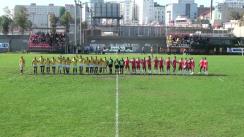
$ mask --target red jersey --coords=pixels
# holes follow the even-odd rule
[[[206,60],[203,61],[203,66],[204,68],[208,68],[208,61]]]
[[[187,60],[184,60],[182,64],[183,64],[183,68],[186,68],[187,66]]]
[[[183,60],[179,60],[179,68],[183,68]]]
[[[140,68],[141,61],[140,60],[136,60],[136,64],[137,68]]]
[[[133,68],[137,67],[136,66],[136,60],[133,60],[131,61],[132,67]]]
[[[160,59],[159,62],[159,67],[162,68],[163,66],[163,59]]]
[[[148,66],[151,66],[151,59],[148,59],[147,62]]]
[[[200,60],[200,67],[204,67],[204,60]]]
[[[169,67],[170,67],[171,63],[171,62],[168,58],[166,61],[166,66]]]
[[[125,61],[125,66],[129,66],[129,60],[127,58]]]
[[[142,66],[145,70],[146,67],[146,60],[141,60]]]
[[[158,59],[155,59],[154,62],[154,66],[157,67],[158,67],[158,63],[159,63]]]
[[[176,67],[177,62],[175,58],[173,61],[173,67],[176,68]]]

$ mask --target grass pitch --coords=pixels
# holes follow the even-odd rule
[[[119,76],[119,137],[162,137],[166,136],[175,137],[221,137],[244,136],[244,58],[237,56],[208,56],[210,76],[151,76],[147,75],[145,76],[125,75]],[[0,136],[6,137],[10,136],[23,137],[75,137],[79,136],[84,137],[115,137],[115,107],[116,75],[104,75],[96,76],[86,75],[82,76],[64,75],[40,75],[36,76],[32,75],[31,63],[32,57],[41,55],[33,54],[0,54]],[[26,71],[24,75],[20,75],[18,71],[18,59],[22,55],[26,58]],[[135,54],[119,55],[121,57],[142,57],[145,55]],[[194,56],[197,63],[202,56]],[[43,56],[56,56],[43,54]],[[110,56],[117,57],[117,55],[105,55]],[[168,55],[161,55],[165,58]]]

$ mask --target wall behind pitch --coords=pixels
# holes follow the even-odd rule
[[[0,43],[9,43],[10,47],[9,51],[12,52],[24,51],[27,50],[28,42],[29,35],[0,35]]]

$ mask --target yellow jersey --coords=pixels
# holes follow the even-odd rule
[[[32,61],[32,65],[38,65],[38,60],[37,59],[33,59]]]
[[[20,58],[19,61],[19,65],[25,65],[25,60],[22,58]]]
[[[51,63],[52,65],[56,65],[56,61],[57,62],[55,58],[52,58]]]

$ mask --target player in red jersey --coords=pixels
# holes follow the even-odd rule
[[[158,67],[159,61],[157,57],[157,55],[154,60],[154,72],[157,73],[158,73]]]
[[[159,67],[160,73],[163,73],[164,69],[164,61],[162,57],[161,57],[159,61]]]
[[[152,66],[150,65],[152,65],[151,61],[151,57],[149,56],[147,60],[147,64],[149,73],[151,74],[152,73],[151,70]]]
[[[176,74],[176,70],[177,64],[176,56],[175,56],[172,62],[173,69],[173,73]]]
[[[206,75],[208,75],[208,62],[206,57],[205,56],[203,63],[203,68]]]
[[[166,70],[168,76],[170,73],[170,71],[171,61],[169,56],[166,60]]]
[[[139,57],[136,61],[136,73],[140,73],[140,69],[141,67],[140,64],[141,66],[141,61]]]
[[[147,64],[146,59],[144,56],[144,59],[141,60],[143,72],[145,75],[146,71],[146,62]]]
[[[202,58],[199,63],[200,68],[200,72],[201,74],[204,70],[204,58]]]
[[[136,72],[136,61],[134,57],[130,62],[132,67],[132,73],[135,74]]]
[[[192,74],[194,74],[195,68],[195,62],[193,56],[191,59],[191,70]]]
[[[181,58],[178,62],[179,64],[178,70],[181,74],[183,70],[183,58]]]
[[[130,60],[129,62],[128,56],[125,60],[125,70],[128,72],[130,72],[130,65],[129,67]]]
[[[187,63],[188,62],[186,57],[183,61],[183,74],[186,74],[187,72],[187,68],[188,70],[187,66],[188,68]]]

